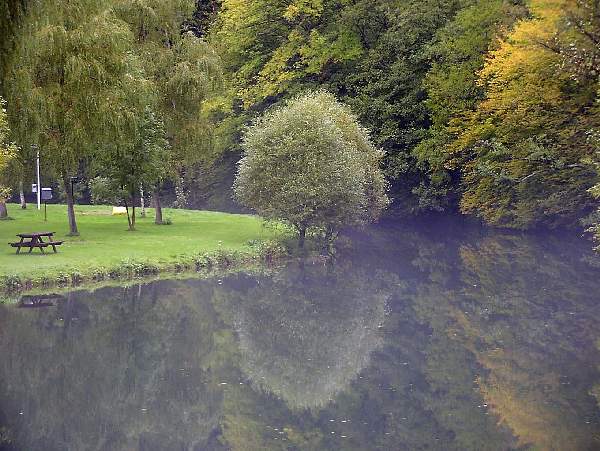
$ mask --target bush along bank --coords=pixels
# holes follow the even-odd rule
[[[149,260],[126,259],[115,265],[93,267],[84,269],[76,268],[66,268],[54,270],[44,275],[31,277],[26,274],[7,274],[0,276],[0,294],[8,297],[30,290],[42,288],[55,288],[78,287],[108,281],[123,281],[152,278],[161,275],[188,273],[208,273],[248,267],[258,264],[269,265],[289,255],[288,251],[282,243],[277,241],[251,242],[250,248],[243,250],[230,250],[220,249],[213,251],[187,255],[181,255],[172,259],[156,262]]]

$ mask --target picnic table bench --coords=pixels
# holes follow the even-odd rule
[[[17,248],[16,254],[19,254],[22,248],[29,248],[29,253],[31,253],[34,248],[40,248],[41,253],[45,253],[43,249],[51,245],[55,254],[57,251],[56,246],[62,245],[64,241],[54,241],[53,238],[54,232],[35,232],[31,233],[16,234],[21,240],[18,242],[9,243],[10,246]],[[49,241],[44,241],[42,237],[47,237]]]

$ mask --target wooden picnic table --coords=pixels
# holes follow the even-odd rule
[[[30,233],[16,234],[20,238],[20,242],[8,243],[13,247],[17,248],[16,254],[20,254],[21,248],[28,247],[30,254],[34,248],[40,248],[41,253],[45,253],[44,250],[45,247],[52,246],[55,254],[57,251],[56,246],[62,245],[64,241],[54,241],[53,238],[54,232],[34,232]],[[43,241],[45,236],[49,240]]]

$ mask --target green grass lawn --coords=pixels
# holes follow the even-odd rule
[[[54,274],[60,271],[79,271],[85,273],[94,268],[105,268],[117,265],[125,260],[148,261],[158,265],[163,265],[176,260],[183,255],[191,255],[218,250],[233,251],[249,249],[249,242],[255,240],[267,240],[276,238],[282,233],[272,228],[266,228],[260,218],[248,215],[235,215],[216,212],[164,209],[162,218],[171,220],[173,224],[158,226],[153,223],[154,209],[148,209],[146,218],[137,218],[136,232],[127,231],[127,219],[123,216],[112,216],[112,206],[76,206],[76,214],[80,237],[67,237],[68,227],[66,205],[48,205],[48,221],[44,222],[43,206],[39,212],[34,204],[23,210],[17,205],[8,204],[9,214],[12,220],[0,221],[0,276],[17,275],[22,278],[33,279]],[[46,254],[41,254],[37,248],[30,255],[25,248],[18,256],[7,243],[17,241],[16,233],[55,231],[55,240],[65,240],[64,244],[58,248],[58,253],[54,254],[51,248],[45,248]]]

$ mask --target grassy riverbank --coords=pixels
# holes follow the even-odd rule
[[[171,225],[156,226],[153,222],[153,209],[148,209],[147,218],[139,218],[135,232],[128,231],[126,217],[111,215],[111,206],[76,206],[76,212],[80,237],[67,237],[68,228],[65,205],[48,205],[48,221],[44,222],[43,209],[40,213],[32,204],[25,210],[21,210],[18,205],[9,205],[9,214],[12,220],[0,221],[0,291],[6,291],[43,286],[64,285],[78,285],[86,282],[113,279],[125,279],[171,271],[201,270],[212,267],[227,267],[266,257],[279,252],[272,243],[284,236],[285,230],[265,226],[260,218],[248,215],[236,215],[214,212],[164,209],[163,217],[172,221]],[[55,240],[65,241],[56,255],[50,250],[44,255],[37,249],[30,254],[26,252],[19,255],[7,243],[17,240],[15,234],[48,230],[55,233]]]

